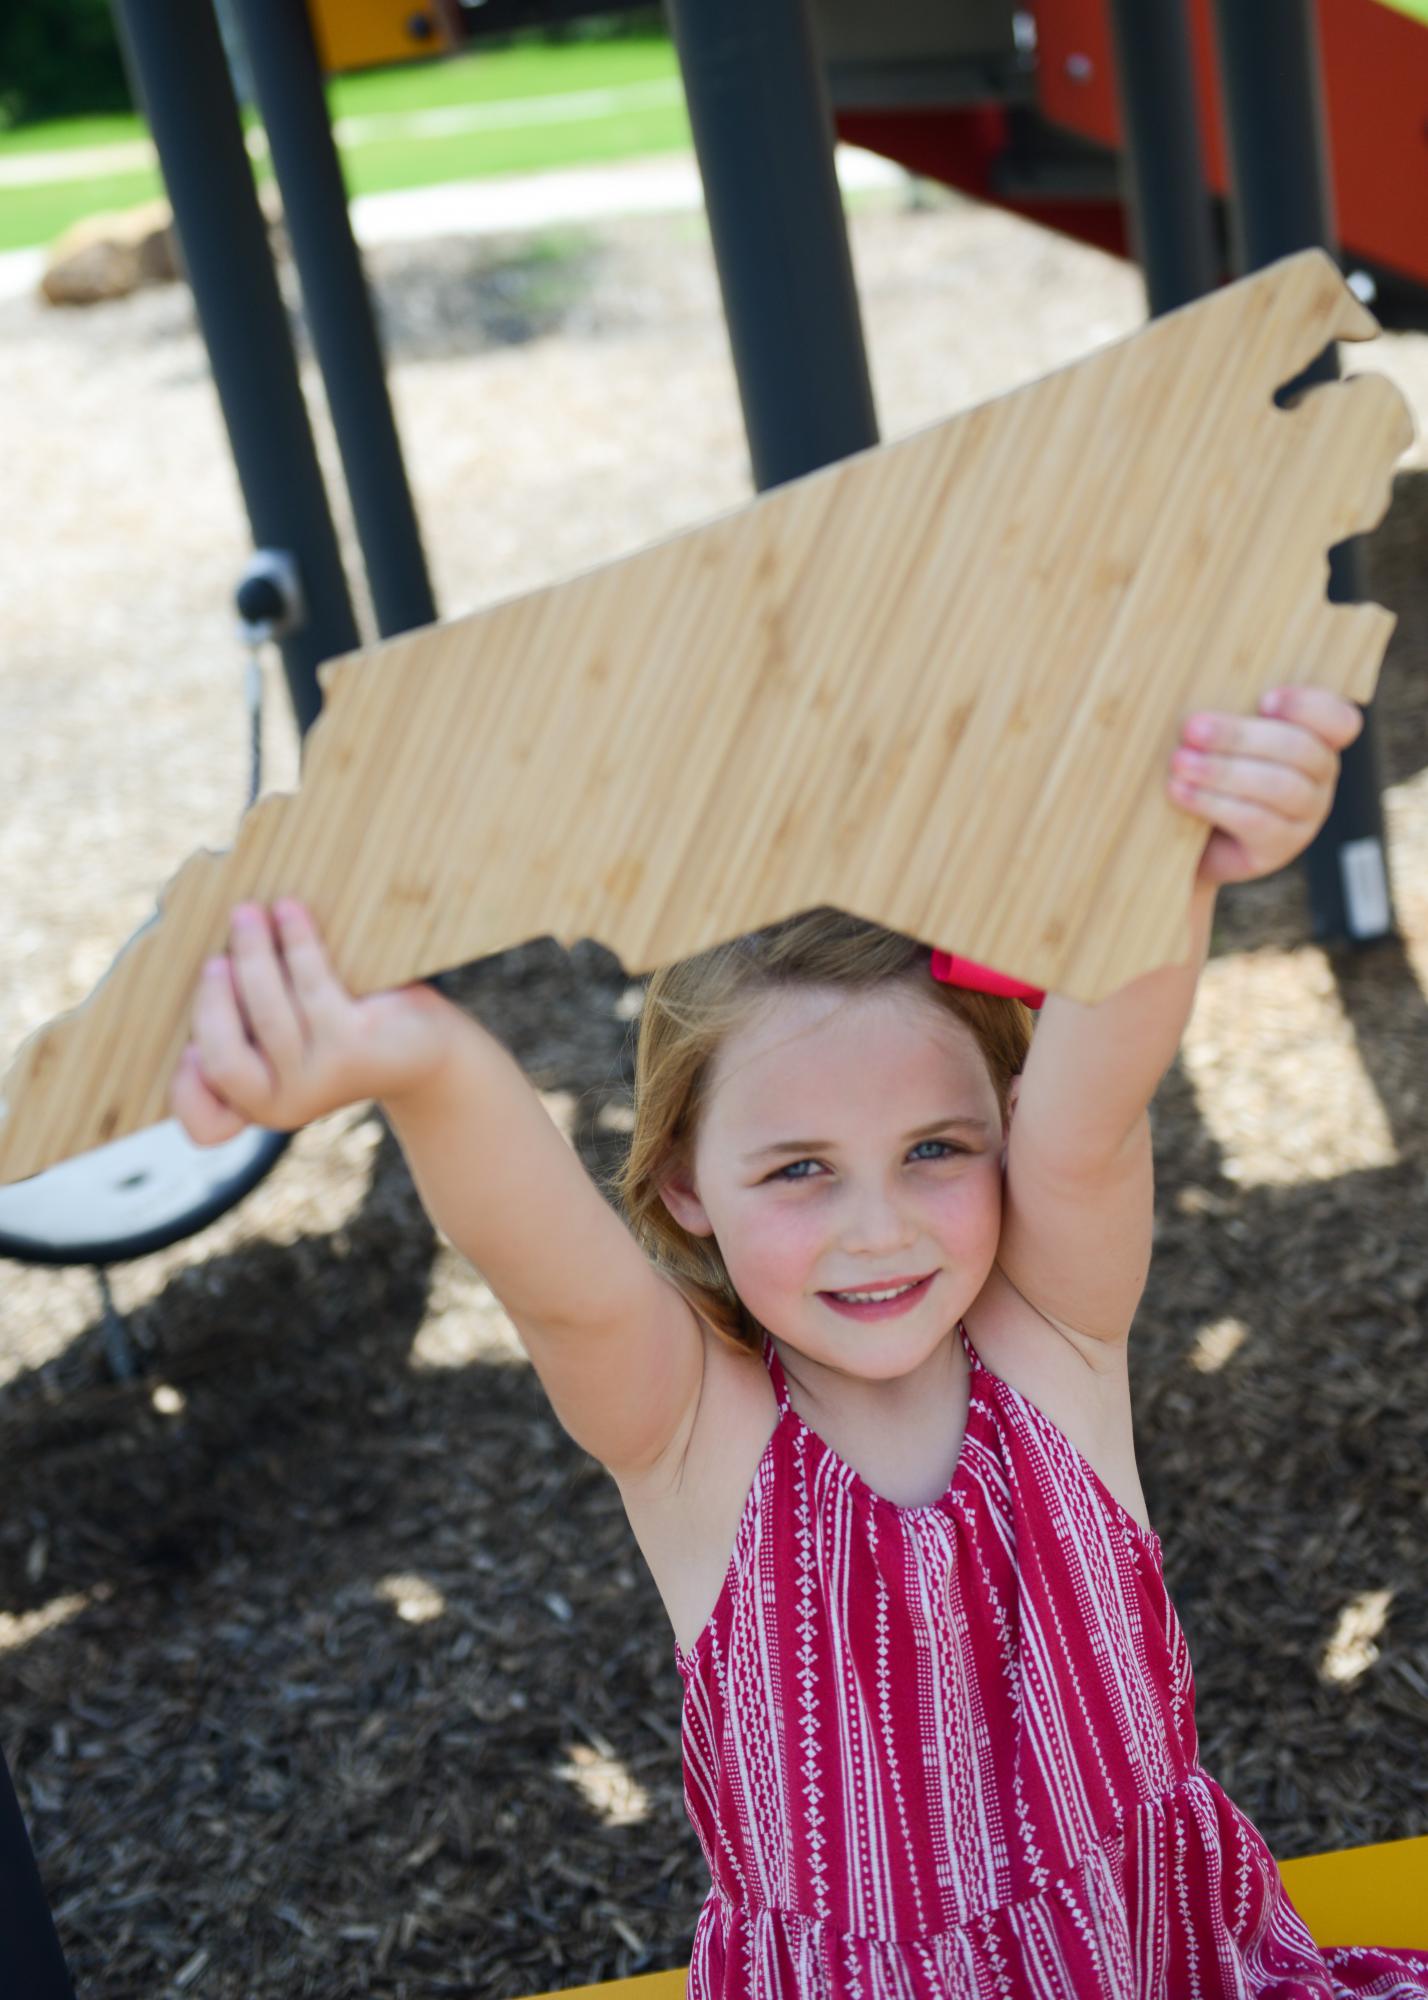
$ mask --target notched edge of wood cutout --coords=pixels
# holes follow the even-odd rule
[[[429,627],[326,661],[317,669],[324,705],[305,742],[301,775],[294,790],[266,792],[245,814],[231,848],[197,848],[164,884],[152,917],[126,940],[91,992],[74,1007],[35,1028],[21,1043],[0,1084],[0,1183],[23,1178],[167,1117],[168,1086],[189,1033],[192,996],[205,956],[226,949],[230,909],[239,900],[269,901],[280,892],[302,896],[303,828],[294,824],[321,789],[324,813],[345,783],[350,754],[337,739],[367,673],[400,668],[394,653],[503,611],[746,516],[788,491],[777,487],[736,509],[539,588],[496,601],[441,627]],[[1316,385],[1274,413],[1290,425],[1337,427],[1349,435],[1376,428],[1381,461],[1364,477],[1362,437],[1355,453],[1360,476],[1346,485],[1329,542],[1301,534],[1295,548],[1317,547],[1328,578],[1327,545],[1374,528],[1391,505],[1395,459],[1414,439],[1414,426],[1401,394],[1385,376],[1361,373]],[[1263,287],[1264,310],[1278,303],[1295,317],[1279,343],[1300,357],[1282,380],[1289,381],[1334,339],[1371,340],[1380,329],[1323,251],[1281,261],[1294,265],[1291,299]],[[1324,602],[1303,608],[1321,661],[1354,660],[1358,676],[1350,698],[1368,700],[1395,620],[1393,613],[1369,600],[1343,605]],[[122,1065],[103,1048],[103,1029],[126,1031],[123,1070],[146,1080],[141,1091],[128,1091],[125,1113],[93,1109],[102,1089],[74,1106],[63,1101],[63,1057],[92,1009],[99,1029],[89,1061],[112,1077]],[[1180,315],[1213,308],[1214,294],[982,405],[984,411],[1136,341],[1152,341]],[[796,486],[837,478],[853,463],[972,414],[969,410],[806,475]],[[1087,950],[1061,984],[1032,969],[1019,976],[1077,997],[1093,977],[1094,950]],[[1188,857],[1179,961],[1188,956],[1190,887],[1208,832],[1195,820],[1200,840],[1179,839]],[[358,996],[376,987],[352,977],[346,935],[323,931],[335,971]],[[428,949],[426,963],[413,956],[406,979],[422,979],[465,959]],[[165,950],[173,950],[167,981],[140,976],[166,922]],[[547,933],[570,944],[532,904],[530,925],[489,951]],[[39,1101],[38,1079],[57,1069],[61,1086]],[[1345,422],[1345,394],[1361,399],[1365,414]],[[22,1134],[7,1122],[7,1102],[24,1111]],[[819,894],[800,907],[838,901],[835,894]],[[153,1001],[162,988],[173,1000],[155,1012]],[[774,920],[762,915],[741,929]],[[134,1002],[149,998],[149,1016]]]

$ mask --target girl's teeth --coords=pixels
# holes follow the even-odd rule
[[[889,1290],[865,1293],[856,1293],[836,1292],[834,1296],[847,1302],[878,1302],[904,1295],[922,1281],[915,1281],[911,1285]]]

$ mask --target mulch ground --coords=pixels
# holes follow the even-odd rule
[[[356,1108],[298,1136],[262,1189],[200,1238],[113,1276],[139,1373],[114,1380],[93,1276],[0,1266],[0,1448],[0,1731],[77,1988],[99,2000],[334,2000],[464,1995],[496,2000],[684,1963],[708,1876],[680,1800],[678,1684],[668,1626],[610,1480],[561,1430],[488,1291],[425,1221],[399,1151],[377,1113]],[[1157,1243],[1133,1347],[1137,1434],[1145,1488],[1196,1668],[1203,1759],[1282,1857],[1428,1832],[1428,742],[1427,474],[1407,472],[1374,548],[1374,591],[1402,614],[1376,705],[1402,940],[1365,951],[1313,947],[1298,873],[1226,893],[1192,1031],[1156,1099]],[[539,939],[461,972],[457,993],[513,1049],[597,1176],[610,1173],[625,1142],[639,986],[601,946]]]

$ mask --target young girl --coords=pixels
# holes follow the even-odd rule
[[[1149,1103],[1189,1019],[1219,884],[1267,875],[1299,855],[1324,821],[1358,710],[1321,690],[1286,688],[1255,717],[1189,717],[1169,781],[1172,798],[1211,827],[1193,898],[1193,953],[1091,1007],[1041,995],[837,910],[810,911],[655,973],[643,1003],[632,1145],[618,1186],[629,1226],[598,1193],[504,1047],[425,984],[353,1001],[334,978],[310,916],[291,903],[235,911],[230,954],[207,968],[170,1105],[197,1143],[221,1143],[250,1120],[288,1130],[352,1101],[381,1101],[433,1219],[482,1272],[509,1312],[564,1428],[613,1475],[670,1617],[684,1690],[684,1795],[713,1879],[693,1940],[690,2000],[1121,2000],[1428,1996],[1428,1954],[1315,1948],[1258,1833],[1198,1761],[1192,1672],[1136,1471],[1127,1370],[1128,1333],[1148,1274],[1153,1203]]]

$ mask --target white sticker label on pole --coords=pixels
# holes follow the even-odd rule
[[[1339,849],[1341,876],[1351,936],[1364,938],[1382,936],[1390,930],[1390,912],[1387,880],[1381,843],[1374,837],[1345,842]]]

